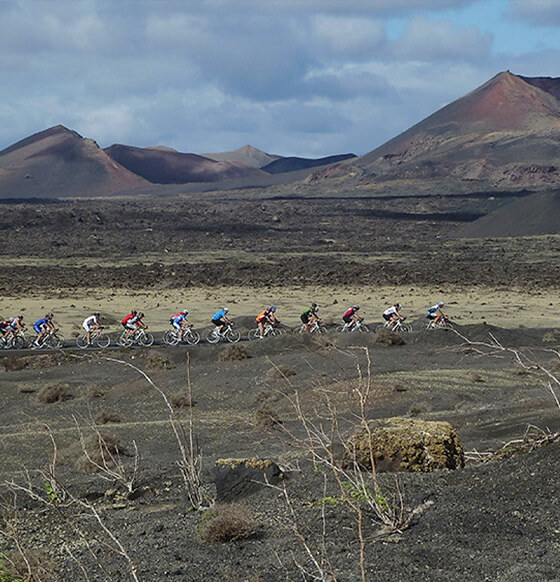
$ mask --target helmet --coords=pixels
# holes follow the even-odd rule
[[[276,311],[276,307],[274,306],[272,306],[268,309],[272,312],[275,312]]]
[[[53,313],[48,313],[45,315],[45,319],[52,319],[54,317]]]
[[[137,315],[137,311],[135,310],[131,310],[131,312],[133,315]]]
[[[312,308],[314,309],[318,307],[316,303],[313,302],[311,305]]]
[[[402,307],[400,303],[396,303],[395,306],[398,310],[399,309]]]
[[[444,306],[444,302],[440,301],[438,304],[439,307],[443,307]]]
[[[24,317],[21,313],[20,315],[18,315],[17,319],[22,320],[24,319]]]
[[[92,315],[99,317],[100,315],[100,313],[98,312],[96,312]]]
[[[229,312],[229,308],[225,307],[224,306],[223,310],[225,313]]]
[[[144,317],[144,313],[143,312],[139,312],[138,315],[139,319],[140,318]]]
[[[184,309],[182,313],[186,315],[188,314],[188,310],[186,309]]]
[[[351,309],[358,310],[361,308],[357,305],[353,305],[352,307],[353,308]]]

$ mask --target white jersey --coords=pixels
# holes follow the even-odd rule
[[[97,316],[93,315],[85,319],[82,325],[87,330],[88,330],[94,325],[98,324]]]
[[[383,315],[387,316],[391,316],[398,313],[396,312],[398,312],[395,306],[391,306],[383,312]]]

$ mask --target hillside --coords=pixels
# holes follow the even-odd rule
[[[293,157],[287,157],[276,160],[261,168],[264,171],[271,174],[277,174],[287,172],[291,172],[318,167],[322,166],[326,166],[350,159],[355,158],[355,154],[340,154],[316,159]]]
[[[146,186],[147,182],[141,177],[125,169],[109,157],[93,140],[84,138],[77,133],[62,126],[55,126],[18,142],[0,152],[0,196],[5,198],[56,197],[88,195],[105,195],[120,191]]]
[[[367,180],[382,183],[398,180],[412,180],[421,181],[440,179],[450,182],[484,184],[484,188],[550,188],[560,184],[560,79],[520,77],[509,72],[502,72],[477,89],[441,109],[388,142],[354,161],[353,165],[366,174]]]
[[[216,161],[235,162],[240,162],[248,166],[256,168],[261,168],[281,158],[281,156],[273,154],[269,154],[250,145],[246,145],[238,149],[231,151],[219,153],[209,153],[201,154],[202,156]]]
[[[196,182],[217,182],[228,179],[251,179],[261,174],[260,170],[250,167],[238,162],[220,162],[203,157],[196,154],[182,153],[166,148],[140,148],[116,144],[104,149],[108,156],[119,164],[152,183],[157,184],[182,184]]]

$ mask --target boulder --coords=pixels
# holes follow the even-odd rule
[[[433,421],[396,417],[387,419],[372,421],[368,425],[371,432],[371,440],[365,427],[352,436],[348,443],[348,450],[345,460],[346,464],[356,462],[365,469],[371,469],[371,450],[373,454],[374,463],[377,471],[404,472],[426,472],[444,469],[455,469],[464,467],[464,455],[463,448],[454,429],[448,422]]]
[[[267,484],[277,485],[284,477],[279,465],[268,459],[220,459],[216,461],[217,469],[214,478],[214,482],[216,486],[217,502],[230,502],[250,495],[260,490]]]

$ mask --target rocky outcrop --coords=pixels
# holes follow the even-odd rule
[[[373,458],[377,471],[406,472],[426,472],[444,469],[455,469],[464,467],[463,448],[454,429],[448,422],[432,421],[396,417],[370,422],[368,431],[364,428],[352,436],[348,444],[346,463],[356,462],[363,468],[371,468],[371,459]]]

